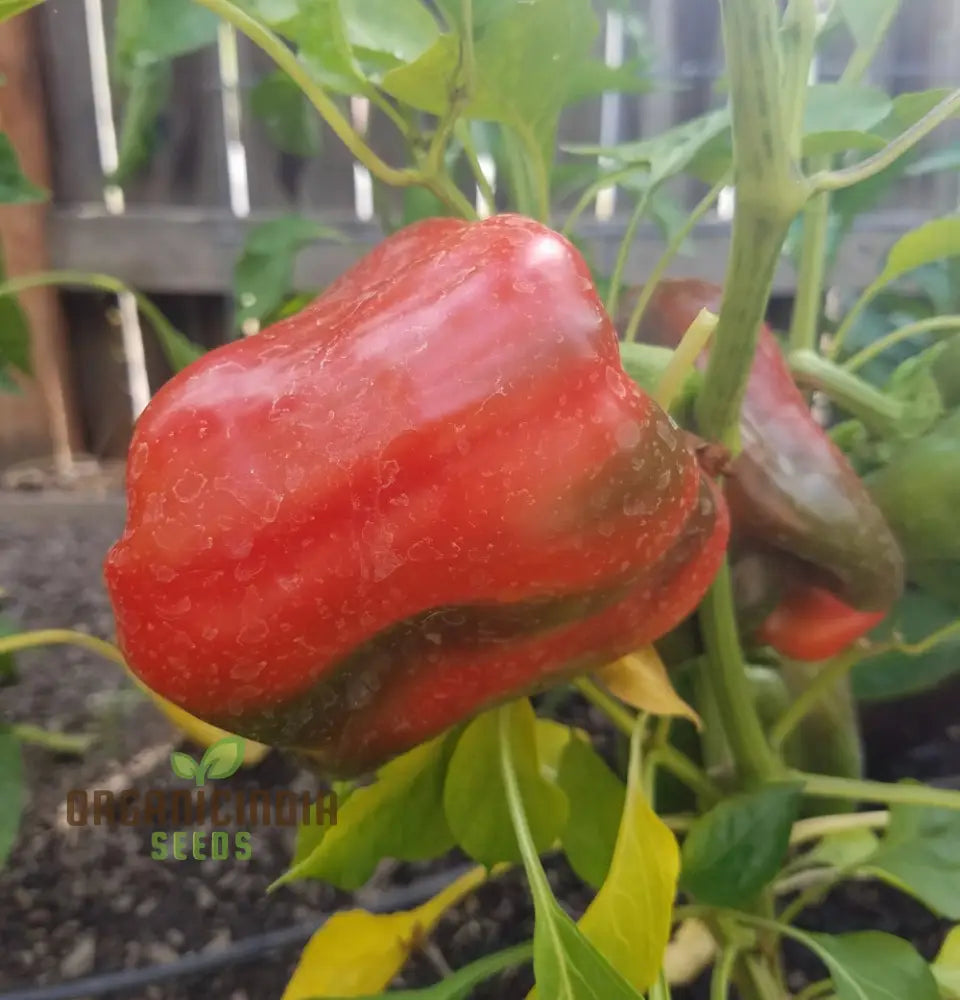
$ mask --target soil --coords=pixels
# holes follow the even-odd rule
[[[82,757],[66,757],[32,745],[24,748],[27,802],[13,852],[0,877],[0,994],[100,973],[170,962],[187,953],[212,953],[272,929],[309,925],[330,909],[350,903],[350,897],[318,882],[296,883],[265,899],[265,887],[287,867],[292,851],[294,831],[282,828],[256,829],[250,861],[152,861],[149,832],[141,828],[71,827],[64,821],[64,805],[69,789],[173,786],[168,754],[177,747],[195,753],[116,667],[77,647],[60,646],[19,655],[17,683],[0,688],[0,721],[33,723],[70,733],[93,732],[98,742]],[[109,639],[113,623],[100,576],[102,558],[123,524],[123,501],[109,490],[90,500],[79,494],[0,492],[0,611],[26,628],[69,627]],[[954,724],[960,685],[904,704],[875,707],[864,713],[871,777],[955,780],[960,773],[960,732]],[[430,947],[413,958],[396,985],[413,986],[434,982],[445,962],[452,968],[531,936],[534,912],[521,875],[514,872],[482,887],[441,921]],[[927,957],[935,955],[946,926],[905,896],[875,883],[856,883],[835,892],[804,926],[825,930],[884,929],[912,939]],[[145,1000],[186,1000],[199,996],[228,1000],[267,1000],[280,996],[302,946],[295,942],[249,962],[116,994]],[[312,789],[316,779],[292,760],[275,753],[228,780],[236,787]],[[548,876],[560,901],[574,917],[584,909],[591,895],[560,859],[548,859]],[[464,860],[454,856],[429,866],[382,863],[364,897]],[[473,995],[485,1000],[523,998],[532,981],[528,967],[496,979]],[[792,953],[791,987],[823,974],[805,954]],[[579,723],[602,735],[603,723],[583,704],[566,705]],[[680,1000],[706,997],[704,984],[673,994]]]

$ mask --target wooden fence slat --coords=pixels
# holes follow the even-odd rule
[[[48,95],[47,107],[51,146],[54,195],[58,202],[70,204],[101,201],[103,185],[92,101],[91,76],[83,2],[73,1],[42,5],[35,10],[39,21],[39,44],[45,88]]]

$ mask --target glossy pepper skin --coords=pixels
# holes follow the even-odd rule
[[[809,585],[800,585],[789,592],[759,627],[756,637],[759,641],[773,647],[786,656],[799,661],[821,661],[831,658],[879,624],[886,615],[886,611],[858,611],[848,606],[827,590]]]
[[[772,332],[765,324],[761,330],[741,412],[741,450],[725,488],[737,534],[798,557],[821,572],[824,584],[859,611],[887,609],[898,597],[903,587],[903,559],[895,539],[882,514],[849,462],[812,417],[806,401],[796,385]],[[640,340],[675,347],[702,307],[718,311],[723,290],[716,284],[692,279],[661,281],[640,324]]]
[[[358,774],[492,704],[605,662],[669,630],[694,608],[718,569],[729,533],[725,505],[671,421],[621,370],[614,330],[577,251],[563,238],[530,219],[503,215],[474,224],[439,218],[415,224],[381,243],[303,311],[256,336],[216,349],[172,379],[157,394],[137,424],[128,460],[128,522],[104,567],[122,648],[135,672],[153,689],[199,717],[265,742],[308,749],[332,775]]]

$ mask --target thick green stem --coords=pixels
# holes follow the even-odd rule
[[[903,402],[888,395],[862,379],[827,359],[811,351],[798,351],[789,356],[790,369],[799,384],[822,391],[836,404],[863,422],[865,426],[882,436],[895,435],[907,412]]]
[[[710,991],[710,1000],[728,1000],[732,976],[738,953],[737,948],[728,944],[723,950],[719,960],[714,968],[711,980]]]
[[[936,316],[905,325],[871,343],[845,361],[842,367],[849,372],[855,372],[881,353],[903,341],[925,333],[950,333],[960,330],[960,314]]]
[[[710,660],[705,673],[742,781],[749,785],[777,778],[781,767],[769,747],[757,713],[754,696],[748,679],[738,636],[729,567],[724,564],[701,606],[699,617],[704,640]]]
[[[797,278],[797,291],[790,328],[790,346],[792,350],[816,350],[818,330],[826,271],[826,255],[825,248],[829,219],[829,194],[823,193],[812,197],[804,211],[801,255]]]

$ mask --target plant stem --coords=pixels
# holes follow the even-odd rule
[[[790,845],[795,846],[836,833],[859,829],[879,829],[888,825],[890,813],[886,810],[873,811],[817,817],[800,820],[791,828]]]
[[[608,172],[587,186],[580,196],[574,207],[568,215],[561,230],[562,234],[569,235],[580,216],[600,190],[615,184],[618,179],[638,173],[638,164],[630,164],[624,167]]]
[[[693,209],[681,227],[676,231],[644,284],[631,313],[623,338],[627,341],[635,341],[643,315],[656,288],[670,264],[695,226],[711,208],[717,199],[721,190],[729,184],[729,177],[725,176],[716,183]]]
[[[63,753],[75,755],[83,755],[97,739],[93,734],[71,734],[52,731],[30,724],[14,724],[9,727],[10,734],[21,742],[39,746],[54,753]]]
[[[593,681],[586,678],[580,678],[574,681],[574,685],[588,701],[602,711],[614,724],[621,732],[628,736],[632,733],[636,717],[614,697]]]
[[[855,647],[837,656],[821,669],[814,679],[790,705],[769,731],[769,741],[775,752],[781,752],[786,741],[800,723],[835,687],[863,658],[864,651]]]
[[[926,333],[954,332],[960,329],[960,314],[934,316],[908,324],[874,341],[846,360],[842,367],[849,372],[855,372],[875,357],[895,345],[914,336]]]
[[[656,385],[654,399],[664,410],[669,411],[671,405],[693,369],[699,356],[713,334],[717,324],[717,316],[702,308],[683,336]]]
[[[825,192],[812,197],[804,209],[802,246],[797,278],[797,290],[791,320],[789,340],[791,350],[816,350],[818,329],[826,271],[826,256],[825,247],[829,221],[830,196]]]
[[[57,286],[76,286],[93,288],[118,295],[129,294],[133,296],[139,310],[154,327],[161,345],[172,367],[178,370],[204,353],[171,324],[160,310],[148,297],[111,275],[70,270],[59,270],[36,273],[10,279],[0,284],[0,297],[11,295],[36,287]]]
[[[697,418],[701,434],[729,445],[735,445],[740,407],[783,240],[790,222],[806,200],[808,189],[790,152],[790,137],[779,99],[781,91],[777,4],[767,0],[723,0],[721,5],[726,63],[730,79],[736,203],[730,255],[720,315],[703,387],[697,401]]]
[[[819,998],[827,995],[833,988],[833,983],[831,979],[823,979],[810,984],[801,991],[795,998],[795,1000],[819,1000]]]
[[[126,663],[120,650],[109,642],[81,632],[65,629],[46,629],[20,633],[0,638],[0,655],[47,645],[56,645],[65,644],[83,647],[127,669]]]
[[[849,801],[926,806],[960,811],[960,792],[914,784],[896,784],[874,781],[845,778],[791,771],[786,777],[805,782],[805,794],[816,797],[833,798]]]
[[[876,153],[857,163],[841,169],[820,171],[810,178],[810,183],[816,191],[836,191],[866,180],[890,166],[940,125],[960,110],[960,88],[946,97],[918,121]]]
[[[732,974],[738,954],[738,950],[735,946],[728,944],[724,948],[713,970],[710,987],[710,1000],[728,1000]]]
[[[712,804],[722,799],[722,793],[719,787],[683,753],[672,746],[668,745],[652,751],[648,758],[653,764],[664,768],[685,784],[708,804]]]
[[[610,283],[610,289],[606,306],[607,312],[616,324],[617,312],[624,270],[632,248],[635,235],[640,222],[647,208],[653,189],[649,186],[641,194],[630,218],[619,246],[616,260]]]
[[[915,656],[924,654],[937,645],[956,634],[960,634],[960,619],[959,619],[938,629],[921,640],[914,643],[903,642],[894,643],[893,648],[908,655]]]
[[[886,394],[874,386],[829,360],[811,351],[797,351],[789,356],[790,369],[800,384],[823,391],[827,396],[841,407],[860,419],[867,427],[882,436],[895,435],[905,414],[905,407],[903,402]]]
[[[777,777],[780,766],[767,743],[757,712],[754,696],[747,675],[738,636],[729,567],[724,563],[701,605],[699,619],[710,662],[704,672],[721,718],[724,730],[742,780],[749,785]]]
[[[197,0],[195,1],[235,27],[272,58],[277,65],[291,77],[353,156],[365,166],[379,180],[393,186],[407,186],[420,183],[424,178],[418,170],[392,168],[376,155],[351,126],[324,89],[309,74],[288,46],[267,27],[228,0]]]
[[[495,193],[480,164],[479,157],[467,123],[461,120],[456,124],[455,133],[460,142],[482,198],[486,202],[487,212],[492,213],[496,211],[496,200]]]

